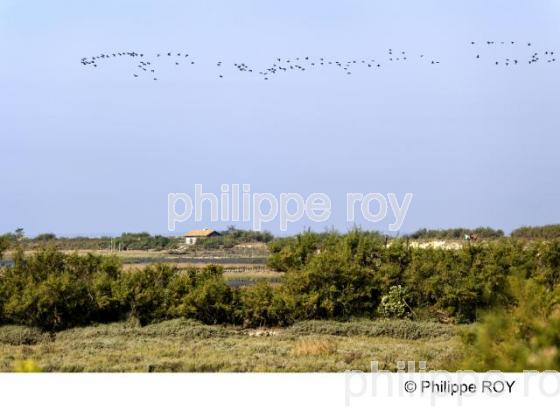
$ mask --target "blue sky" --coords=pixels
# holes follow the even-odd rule
[[[50,231],[62,235],[119,233],[125,231],[167,232],[167,193],[175,192],[193,193],[194,183],[219,194],[220,184],[250,183],[254,192],[325,192],[332,198],[333,213],[328,223],[314,225],[305,220],[291,226],[290,233],[308,226],[318,230],[330,226],[346,230],[345,192],[414,193],[414,197],[402,231],[411,231],[422,227],[491,226],[508,231],[521,225],[558,223],[560,162],[558,152],[560,64],[526,64],[529,40],[535,52],[560,49],[560,4],[555,1],[319,1],[105,1],[0,1],[0,176],[1,232],[23,227],[29,235]],[[267,68],[277,56],[343,59],[387,59],[387,49],[404,50],[413,58],[406,64],[386,64],[377,72],[356,71],[351,77],[329,71],[290,74],[268,81],[234,72],[230,66],[237,61]],[[158,82],[132,78],[130,63],[120,62],[94,70],[80,66],[80,58],[123,49],[148,53],[187,51],[198,63],[190,69],[166,69]],[[472,48],[470,41],[517,41],[515,47]],[[510,57],[525,61],[517,67],[493,66],[492,59]],[[216,60],[230,67],[223,79],[217,79]],[[418,61],[420,53],[442,62],[436,66]],[[183,224],[180,230],[208,226],[209,222]],[[364,228],[386,230],[388,221]],[[475,61],[475,53],[482,52],[485,61]],[[278,223],[264,227],[278,232]]]

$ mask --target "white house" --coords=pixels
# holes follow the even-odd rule
[[[188,232],[184,235],[185,239],[185,244],[188,245],[194,245],[197,241],[200,238],[204,238],[211,237],[220,236],[220,233],[214,230],[210,229],[203,229],[199,230],[192,230]]]

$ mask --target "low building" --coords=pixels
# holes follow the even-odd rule
[[[202,229],[198,230],[192,230],[188,232],[184,235],[185,239],[185,244],[188,245],[192,245],[196,244],[197,240],[200,238],[206,238],[211,237],[220,236],[220,232],[210,229]]]

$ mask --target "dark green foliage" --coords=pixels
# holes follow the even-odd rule
[[[233,322],[233,314],[235,309],[234,292],[225,282],[223,278],[223,267],[214,265],[210,265],[201,269],[191,269],[186,273],[179,271],[176,267],[169,265],[153,265],[140,270],[124,273],[120,282],[123,302],[132,317],[138,319],[141,326],[173,317],[184,317],[196,319],[208,324]]]
[[[11,242],[10,238],[6,235],[2,235],[1,237],[0,235],[0,259],[2,259],[3,255],[3,254],[9,247]]]
[[[133,270],[123,273],[118,285],[120,294],[119,298],[126,307],[132,317],[136,318],[142,326],[152,322],[168,318],[168,312],[174,301],[169,299],[172,295],[168,288],[170,284],[177,275],[177,268],[169,265],[162,264],[158,264],[138,270]]]
[[[501,243],[484,246],[466,246],[456,251],[437,249],[415,249],[412,253],[411,262],[406,270],[403,283],[409,290],[411,305],[422,307],[431,306],[442,313],[453,316],[460,321],[471,321],[476,319],[478,309],[483,309],[506,302],[507,296],[506,278],[510,271],[511,266],[503,254],[512,248]]]
[[[196,249],[203,249],[207,250],[214,249],[231,249],[237,244],[234,238],[230,236],[216,236],[212,237],[204,238],[199,238],[193,248]]]
[[[291,326],[288,331],[295,335],[318,334],[341,336],[359,336],[392,337],[403,339],[414,340],[424,338],[447,337],[455,336],[457,327],[438,323],[406,320],[390,320],[380,319],[375,321],[365,320],[355,320],[343,322],[338,321],[324,320],[300,321]]]
[[[59,237],[51,233],[40,234],[33,238],[26,238],[22,231],[15,233],[10,233],[0,236],[0,257],[2,246],[5,242],[10,247],[20,246],[27,250],[38,250],[48,244],[62,250],[82,250],[86,249],[95,250],[154,250],[158,251],[175,249],[184,242],[181,237],[172,237],[160,235],[152,235],[146,232],[134,233],[124,233],[116,237]],[[193,248],[198,249],[229,249],[239,244],[252,243],[267,243],[273,239],[273,235],[266,231],[262,232],[236,229],[230,226],[226,231],[220,232],[220,236],[200,239]]]
[[[234,292],[225,282],[223,278],[223,270],[222,266],[210,265],[197,272],[191,273],[192,289],[183,297],[184,315],[187,317],[199,320],[207,324],[225,323],[233,321],[235,306]]]
[[[14,323],[36,326],[46,329],[54,330],[87,323],[96,303],[88,290],[87,276],[95,267],[84,264],[74,265],[76,258],[66,256],[52,249],[48,249],[29,257],[25,257],[21,251],[15,254],[15,267],[4,269],[0,285],[0,304],[3,320]],[[100,258],[95,258],[87,260],[93,265],[97,264]]]
[[[508,305],[511,301],[508,277],[534,278],[550,287],[560,280],[560,241],[533,243],[528,245],[512,240],[503,239],[483,244],[466,244],[458,250],[427,248],[409,248],[405,241],[392,241],[387,247],[379,236],[355,230],[345,235],[321,235],[306,233],[293,238],[275,240],[269,244],[271,267],[287,272],[284,279],[287,301],[297,319],[343,317],[351,315],[371,315],[379,302],[380,295],[389,293],[391,287],[401,285],[408,289],[407,301],[413,311],[418,309],[442,320],[465,322],[476,320],[480,312],[495,307]]]
[[[283,293],[283,288],[270,286],[266,281],[260,280],[253,286],[241,289],[241,303],[242,309],[241,316],[244,326],[253,327],[271,325],[286,325],[292,322],[292,313],[286,302],[286,297]]]
[[[546,239],[544,240],[560,239],[560,224],[550,225],[538,226],[534,227],[528,226],[522,227],[512,231],[511,236],[512,238],[523,239]]]
[[[293,238],[275,240],[270,243],[271,265],[287,272],[278,286],[259,281],[255,286],[237,289],[230,287],[224,280],[222,267],[213,265],[200,269],[180,270],[174,265],[152,265],[142,269],[124,271],[119,258],[93,255],[64,254],[50,247],[25,256],[21,249],[14,253],[14,266],[0,269],[0,323],[20,324],[38,327],[44,330],[55,330],[97,322],[111,322],[130,317],[144,325],[172,318],[191,318],[208,324],[227,323],[261,326],[287,325],[300,320],[385,316],[458,322],[472,322],[491,309],[510,309],[517,301],[511,285],[512,280],[531,281],[545,292],[555,292],[560,282],[560,241],[526,243],[508,239],[479,244],[467,243],[458,250],[410,248],[405,241],[393,241],[387,244],[379,234],[354,230],[345,235],[334,233],[316,234],[308,232]]]
[[[44,242],[51,241],[56,239],[56,235],[52,233],[42,233],[44,234],[40,234],[35,237],[34,240],[40,242]]]
[[[236,229],[234,226],[230,226],[226,231],[222,231],[221,234],[223,237],[228,236],[234,239],[238,243],[261,242],[266,243],[272,240],[273,236],[270,232],[266,231],[253,231]]]
[[[422,239],[427,240],[431,239],[448,240],[458,240],[463,239],[465,235],[470,235],[475,234],[480,239],[496,239],[504,236],[504,232],[498,228],[498,230],[488,227],[479,227],[474,229],[462,228],[438,229],[421,229],[409,235],[410,238],[415,239]]]
[[[308,231],[302,234],[287,238],[279,238],[269,242],[268,246],[270,254],[268,261],[268,266],[273,269],[279,271],[284,272],[295,269],[300,269],[305,266],[311,257],[318,252],[328,238],[328,234],[319,234]]]
[[[174,238],[158,235],[153,236],[146,232],[140,233],[123,233],[121,236],[114,239],[115,246],[123,250],[162,250],[168,248],[176,243]]]
[[[292,308],[296,319],[310,319],[348,317],[353,315],[372,316],[377,305],[380,294],[379,277],[375,274],[379,266],[376,262],[380,251],[383,247],[382,243],[376,236],[356,231],[344,236],[332,234],[322,240],[320,249],[311,239],[310,234],[296,242],[297,246],[293,248],[297,257],[291,258],[287,255],[292,264],[285,276],[284,284],[289,304]],[[300,266],[304,266],[300,271],[296,268]]]
[[[221,231],[219,236],[204,238],[200,238],[196,243],[194,247],[196,249],[230,249],[237,245],[248,243],[268,243],[273,239],[273,235],[269,232],[265,231],[262,232],[236,229],[234,226],[230,226],[226,231]]]
[[[511,285],[514,301],[511,305],[500,308],[486,314],[480,324],[475,325],[465,332],[463,337],[467,353],[462,368],[479,371],[495,370],[518,372],[530,370],[538,370],[542,371],[560,368],[560,286],[551,290],[532,279],[526,280],[518,278],[511,278]]]
[[[105,250],[109,249],[118,250],[160,250],[171,249],[177,246],[181,241],[177,238],[158,235],[153,236],[145,232],[140,233],[124,233],[120,236],[111,238],[112,237],[73,237],[69,238],[63,237],[58,237],[54,234],[50,233],[41,234],[33,238],[27,238],[21,235],[15,234],[8,234],[4,235],[9,241],[10,247],[20,246],[26,250],[39,250],[48,244],[62,250],[82,250],[86,249],[95,250]]]
[[[560,241],[556,240],[551,242],[544,243],[539,246],[535,260],[536,264],[536,270],[535,277],[540,283],[545,285],[549,289],[555,288],[560,282]]]

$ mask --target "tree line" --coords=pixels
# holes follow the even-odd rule
[[[334,233],[316,234],[311,232],[270,242],[269,267],[285,272],[279,285],[272,285],[260,280],[254,287],[231,288],[224,279],[222,267],[211,265],[201,269],[193,268],[182,270],[173,265],[161,264],[138,269],[124,270],[120,258],[113,256],[66,254],[50,247],[27,255],[20,249],[14,255],[14,265],[2,268],[0,279],[0,322],[22,324],[54,330],[96,322],[108,322],[133,318],[141,324],[178,317],[194,318],[207,323],[228,323],[256,326],[286,325],[300,320],[315,319],[346,319],[354,317],[408,317],[412,319],[435,320],[463,323],[476,321],[487,311],[495,309],[509,309],[517,303],[511,280],[532,281],[546,292],[557,292],[560,279],[560,241],[526,243],[510,239],[505,239],[484,244],[467,244],[458,250],[409,248],[405,240],[393,241],[388,246],[378,234],[356,230],[344,235]]]
[[[21,247],[27,250],[41,249],[47,246],[53,246],[62,250],[105,250],[109,249],[116,250],[153,250],[157,251],[174,250],[183,244],[183,238],[174,236],[154,235],[147,232],[132,233],[126,232],[118,236],[85,237],[81,236],[75,237],[59,237],[52,233],[43,233],[33,237],[26,237],[21,228],[14,232],[0,235],[0,240],[9,248]],[[193,248],[200,249],[228,249],[240,244],[257,242],[266,243],[273,239],[273,235],[268,231],[260,232],[238,229],[232,226],[225,230],[220,232],[220,236],[200,239]]]
[[[9,248],[22,247],[26,249],[39,249],[46,246],[51,245],[63,250],[102,250],[109,249],[132,250],[175,250],[183,243],[182,238],[173,236],[153,235],[146,232],[132,233],[126,233],[113,237],[108,236],[94,237],[59,237],[52,233],[43,233],[33,237],[25,236],[23,229],[19,228],[14,232],[1,235],[0,240]],[[261,232],[239,229],[232,226],[220,232],[220,236],[205,238],[201,238],[193,248],[202,250],[221,249],[230,249],[240,244],[253,243],[269,243],[273,240],[281,240],[269,232]],[[465,235],[474,236],[482,240],[493,240],[507,237],[503,230],[486,227],[479,227],[474,229],[466,228],[434,229],[420,229],[412,233],[403,235],[402,238],[407,238],[413,240],[463,240]],[[521,227],[512,231],[510,237],[522,240],[547,240],[560,239],[560,224],[531,227],[527,226]],[[377,233],[380,237],[384,235]]]

